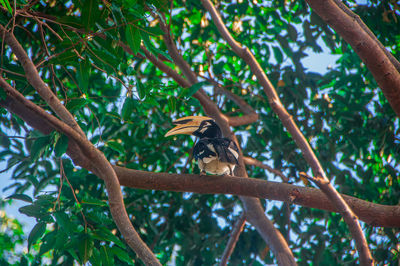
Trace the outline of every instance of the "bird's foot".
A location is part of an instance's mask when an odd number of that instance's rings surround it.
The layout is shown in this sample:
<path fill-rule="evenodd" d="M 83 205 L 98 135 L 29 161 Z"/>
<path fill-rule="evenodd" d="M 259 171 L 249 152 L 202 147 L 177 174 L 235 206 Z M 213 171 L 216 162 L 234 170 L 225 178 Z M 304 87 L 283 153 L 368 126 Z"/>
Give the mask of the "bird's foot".
<path fill-rule="evenodd" d="M 206 171 L 203 170 L 200 172 L 200 176 L 206 176 L 206 174 L 207 176 Z"/>

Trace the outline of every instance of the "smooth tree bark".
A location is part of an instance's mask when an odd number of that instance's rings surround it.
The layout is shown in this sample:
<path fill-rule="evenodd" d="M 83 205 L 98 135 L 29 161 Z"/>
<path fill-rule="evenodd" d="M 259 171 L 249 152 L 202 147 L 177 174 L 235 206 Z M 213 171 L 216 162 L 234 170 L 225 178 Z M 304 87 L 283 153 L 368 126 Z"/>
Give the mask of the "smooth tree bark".
<path fill-rule="evenodd" d="M 373 265 L 373 260 L 369 248 L 361 227 L 356 217 L 351 209 L 332 185 L 326 175 L 319 161 L 315 155 L 311 147 L 299 129 L 290 115 L 282 104 L 272 84 L 250 50 L 246 47 L 244 47 L 232 37 L 222 20 L 218 12 L 210 0 L 202 0 L 202 3 L 206 10 L 210 13 L 211 17 L 219 32 L 235 53 L 247 63 L 253 73 L 257 78 L 264 90 L 267 96 L 272 109 L 277 115 L 285 127 L 290 133 L 297 145 L 301 150 L 303 156 L 313 170 L 314 176 L 311 180 L 323 191 L 338 209 L 344 220 L 347 224 L 352 235 L 355 240 L 357 249 L 359 253 L 360 261 L 361 265 Z"/>

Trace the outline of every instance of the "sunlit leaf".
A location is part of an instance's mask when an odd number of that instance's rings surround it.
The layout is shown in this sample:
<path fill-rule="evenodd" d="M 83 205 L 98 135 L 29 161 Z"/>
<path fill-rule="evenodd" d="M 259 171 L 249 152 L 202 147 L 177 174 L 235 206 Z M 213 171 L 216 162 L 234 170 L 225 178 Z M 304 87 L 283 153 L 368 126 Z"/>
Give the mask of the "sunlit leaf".
<path fill-rule="evenodd" d="M 10 12 L 8 13 L 13 14 L 13 12 L 11 6 L 9 2 L 9 0 L 0 0 L 0 2 L 4 8 L 5 8 Z"/>

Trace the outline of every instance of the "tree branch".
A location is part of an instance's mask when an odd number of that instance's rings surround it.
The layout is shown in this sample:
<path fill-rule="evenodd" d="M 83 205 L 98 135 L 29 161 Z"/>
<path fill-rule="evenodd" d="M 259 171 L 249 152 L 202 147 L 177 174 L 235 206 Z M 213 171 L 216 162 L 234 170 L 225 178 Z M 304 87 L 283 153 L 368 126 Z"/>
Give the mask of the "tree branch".
<path fill-rule="evenodd" d="M 223 254 L 221 258 L 220 266 L 226 266 L 228 262 L 230 257 L 233 252 L 240 235 L 245 225 L 246 220 L 245 217 L 244 213 L 242 213 L 237 220 L 234 225 L 229 239 L 227 244 L 224 250 Z"/>
<path fill-rule="evenodd" d="M 48 126 L 66 135 L 69 139 L 74 141 L 81 149 L 83 155 L 89 159 L 90 163 L 88 170 L 93 172 L 102 179 L 104 180 L 108 194 L 111 213 L 118 228 L 128 244 L 146 264 L 161 265 L 155 256 L 143 241 L 133 227 L 125 208 L 119 181 L 114 170 L 111 165 L 100 151 L 95 148 L 87 139 L 69 126 L 44 110 L 32 102 L 28 100 L 20 93 L 10 85 L 0 76 L 0 85 L 8 95 L 7 102 L 11 100 L 17 104 L 23 106 L 24 110 L 46 121 Z"/>
<path fill-rule="evenodd" d="M 242 178 L 222 176 L 203 176 L 187 174 L 154 173 L 130 169 L 117 166 L 113 166 L 121 185 L 134 188 L 172 191 L 181 192 L 191 192 L 205 194 L 229 194 L 243 196 L 249 196 L 291 203 L 306 207 L 324 210 L 333 212 L 337 212 L 337 210 L 330 200 L 318 189 L 308 187 L 304 187 L 252 178 Z M 343 195 L 342 196 L 360 219 L 371 226 L 388 227 L 400 227 L 400 206 L 383 205 L 369 202 L 351 196 Z M 55 128 L 44 119 L 33 112 L 24 105 L 22 105 L 12 97 L 8 96 L 5 100 L 0 100 L 0 106 L 17 115 L 31 126 L 45 134 L 50 134 Z M 81 162 L 82 158 L 89 160 L 82 152 L 74 147 L 70 148 L 66 151 L 70 157 L 75 157 L 74 163 L 81 166 L 87 163 Z M 69 140 L 69 146 L 74 144 L 74 141 Z M 72 152 L 76 153 L 71 156 Z M 2 87 L 1 78 L 0 85 Z"/>
<path fill-rule="evenodd" d="M 35 66 L 23 48 L 15 37 L 12 32 L 7 31 L 1 24 L 0 26 L 0 35 L 10 47 L 18 59 L 18 60 L 24 69 L 26 78 L 31 85 L 36 89 L 39 94 L 46 102 L 50 107 L 61 119 L 63 121 L 83 136 L 85 135 L 77 123 L 72 115 L 58 99 L 57 97 L 43 81 L 40 76 Z"/>
<path fill-rule="evenodd" d="M 295 141 L 297 145 L 301 150 L 304 157 L 313 170 L 315 176 L 320 177 L 313 179 L 319 187 L 337 207 L 340 213 L 347 224 L 352 235 L 355 240 L 360 259 L 360 264 L 365 265 L 372 265 L 373 260 L 369 250 L 368 245 L 357 218 L 338 192 L 336 191 L 327 178 L 321 165 L 307 141 L 282 104 L 273 86 L 250 50 L 239 43 L 232 37 L 212 3 L 208 0 L 202 0 L 202 4 L 210 14 L 215 25 L 222 36 L 228 43 L 236 54 L 244 60 L 250 67 L 252 71 L 259 81 L 268 97 L 271 107 L 278 116 Z M 325 3 L 319 5 L 326 9 Z"/>
<path fill-rule="evenodd" d="M 284 238 L 280 232 L 274 226 L 265 214 L 260 202 L 258 199 L 246 197 L 240 197 L 245 211 L 246 218 L 256 229 L 262 237 L 270 246 L 277 260 L 280 265 L 296 265 L 295 259 Z M 239 149 L 239 167 L 236 168 L 235 173 L 236 174 L 242 177 L 248 177 L 243 161 L 243 156 L 242 151 L 236 137 L 230 128 L 228 117 L 221 113 L 218 107 L 207 95 L 201 88 L 193 96 L 198 99 L 204 110 L 207 115 L 215 119 L 221 129 L 224 136 L 229 137 L 236 142 Z M 166 26 L 162 23 L 160 23 L 160 27 L 165 33 L 164 35 L 165 41 L 171 56 L 176 64 L 179 66 L 186 77 L 193 86 L 197 81 L 197 75 L 192 71 L 190 67 L 180 54 L 173 41 Z"/>
<path fill-rule="evenodd" d="M 223 94 L 228 98 L 237 104 L 243 112 L 245 114 L 242 116 L 236 116 L 232 117 L 232 116 L 228 117 L 228 122 L 230 126 L 234 127 L 253 123 L 257 121 L 258 121 L 259 117 L 258 115 L 250 105 L 240 97 L 239 96 L 224 88 L 219 84 L 217 82 L 216 89 L 217 87 L 217 92 L 219 92 Z"/>
<path fill-rule="evenodd" d="M 155 173 L 130 169 L 118 166 L 113 166 L 118 176 L 121 185 L 134 188 L 160 190 L 182 192 L 190 192 L 204 194 L 229 194 L 250 197 L 254 197 L 291 203 L 305 207 L 313 208 L 333 212 L 339 212 L 338 209 L 326 195 L 317 188 L 304 187 L 278 182 L 269 181 L 252 178 L 242 178 L 226 176 L 204 176 L 189 174 Z M 383 205 L 369 202 L 350 196 L 341 194 L 342 196 L 355 212 L 360 219 L 371 226 L 390 227 L 400 227 L 400 206 Z"/>
<path fill-rule="evenodd" d="M 281 177 L 282 180 L 287 183 L 289 180 L 289 178 L 284 175 L 281 171 L 274 169 L 271 167 L 265 164 L 260 161 L 250 157 L 244 156 L 243 160 L 246 165 L 252 165 L 260 168 L 265 169 L 270 172 L 280 177 Z"/>
<path fill-rule="evenodd" d="M 306 0 L 312 9 L 348 43 L 349 43 L 370 71 L 374 77 L 389 103 L 399 118 L 400 116 L 400 82 L 399 63 L 381 43 L 377 39 L 374 35 L 362 21 L 359 17 L 350 10 L 343 4 L 338 1 L 331 0 L 322 2 L 317 0 Z"/>
<path fill-rule="evenodd" d="M 180 75 L 180 74 L 175 71 L 148 51 L 144 45 L 141 45 L 141 48 L 144 53 L 146 57 L 150 61 L 158 68 L 174 80 L 181 86 L 187 88 L 191 87 L 191 83 Z"/>
<path fill-rule="evenodd" d="M 390 51 L 388 51 L 372 32 L 361 19 L 361 18 L 349 9 L 345 4 L 338 0 L 334 0 L 337 6 L 350 17 L 357 22 L 362 29 L 377 43 L 382 50 L 386 54 L 393 65 L 394 65 L 398 72 L 400 72 L 400 63 L 393 55 Z"/>

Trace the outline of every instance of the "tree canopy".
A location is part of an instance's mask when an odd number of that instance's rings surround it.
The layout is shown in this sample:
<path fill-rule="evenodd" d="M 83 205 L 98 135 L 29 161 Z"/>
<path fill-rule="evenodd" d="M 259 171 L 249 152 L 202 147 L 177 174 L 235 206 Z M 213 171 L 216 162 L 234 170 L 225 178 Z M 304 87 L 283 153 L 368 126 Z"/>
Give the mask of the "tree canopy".
<path fill-rule="evenodd" d="M 400 75 L 399 71 L 400 7 L 396 1 L 348 1 L 330 0 L 323 4 L 316 0 L 296 1 L 162 1 L 100 1 L 94 0 L 50 1 L 2 0 L 0 7 L 1 71 L 0 84 L 0 160 L 5 161 L 13 181 L 5 189 L 6 201 L 22 200 L 28 203 L 18 211 L 37 220 L 33 229 L 24 236 L 19 222 L 0 215 L 1 224 L 12 231 L 0 232 L 1 262 L 10 263 L 20 260 L 36 265 L 51 263 L 106 265 L 132 264 L 225 265 L 228 260 L 231 265 L 296 264 L 371 264 L 369 252 L 378 265 L 399 263 L 400 194 L 399 159 Z M 200 176 L 191 154 L 195 139 L 188 136 L 164 137 L 174 119 L 190 115 L 208 115 L 217 121 L 225 136 L 237 141 L 240 150 L 240 163 L 235 177 Z M 335 54 L 338 60 L 323 73 L 303 66 L 310 54 Z M 28 253 L 16 252 L 14 247 L 27 239 Z"/>

